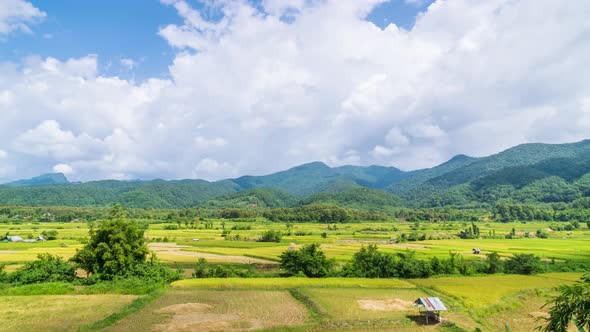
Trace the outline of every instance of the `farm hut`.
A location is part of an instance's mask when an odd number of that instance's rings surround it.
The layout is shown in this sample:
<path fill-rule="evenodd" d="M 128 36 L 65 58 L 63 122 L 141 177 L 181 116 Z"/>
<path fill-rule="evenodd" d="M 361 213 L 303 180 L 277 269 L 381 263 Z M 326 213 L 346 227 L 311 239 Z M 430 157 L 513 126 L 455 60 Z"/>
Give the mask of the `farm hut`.
<path fill-rule="evenodd" d="M 427 326 L 429 322 L 429 317 L 440 323 L 442 320 L 441 311 L 447 311 L 447 309 L 440 299 L 437 297 L 425 297 L 423 298 L 418 298 L 413 304 L 419 308 L 420 315 L 425 317 Z"/>
<path fill-rule="evenodd" d="M 4 242 L 23 242 L 23 241 L 22 237 L 18 236 L 7 236 L 1 241 Z"/>

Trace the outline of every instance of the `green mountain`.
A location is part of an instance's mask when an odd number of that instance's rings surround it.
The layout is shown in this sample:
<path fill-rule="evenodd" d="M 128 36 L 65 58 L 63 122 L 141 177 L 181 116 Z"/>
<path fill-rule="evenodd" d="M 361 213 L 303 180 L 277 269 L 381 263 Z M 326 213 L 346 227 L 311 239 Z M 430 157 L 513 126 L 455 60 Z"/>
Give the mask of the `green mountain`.
<path fill-rule="evenodd" d="M 331 204 L 358 209 L 382 211 L 392 207 L 398 207 L 403 206 L 403 202 L 399 197 L 387 192 L 381 190 L 362 187 L 339 192 L 326 192 L 314 194 L 304 198 L 299 203 L 300 205 L 323 204 Z"/>
<path fill-rule="evenodd" d="M 214 208 L 272 208 L 289 207 L 295 205 L 298 201 L 296 197 L 279 189 L 271 188 L 253 188 L 233 193 L 224 194 L 200 204 L 199 207 L 216 209 Z"/>
<path fill-rule="evenodd" d="M 0 204 L 9 205 L 56 206 L 100 206 L 111 205 L 118 202 L 128 207 L 149 208 L 173 208 L 190 207 L 228 192 L 234 192 L 240 189 L 236 184 L 228 180 L 211 183 L 203 180 L 187 180 L 169 181 L 159 180 L 130 182 L 126 181 L 106 180 L 78 184 L 23 187 L 16 187 L 0 186 Z"/>
<path fill-rule="evenodd" d="M 384 188 L 400 179 L 405 172 L 393 167 L 373 166 L 366 167 L 354 166 L 345 166 L 332 168 L 321 162 L 314 162 L 295 167 L 288 170 L 264 176 L 245 176 L 232 180 L 241 187 L 246 189 L 255 187 L 276 188 L 281 189 L 295 196 L 303 197 L 314 193 L 328 191 L 340 191 L 359 187 L 380 188 Z"/>
<path fill-rule="evenodd" d="M 555 176 L 567 182 L 575 180 L 575 176 L 581 176 L 579 169 L 575 175 L 571 170 L 574 164 L 583 163 L 590 159 L 590 139 L 581 142 L 566 144 L 524 144 L 506 150 L 497 154 L 482 158 L 472 159 L 463 165 L 426 180 L 418 179 L 418 181 L 410 175 L 403 180 L 411 184 L 401 188 L 401 181 L 389 188 L 391 192 L 398 194 L 413 206 L 423 206 L 462 205 L 470 203 L 491 203 L 514 196 L 515 191 L 534 181 L 546 178 L 550 176 Z"/>
<path fill-rule="evenodd" d="M 537 203 L 570 202 L 579 197 L 590 196 L 590 140 L 567 144 L 523 144 L 487 157 L 477 158 L 459 155 L 442 164 L 432 168 L 406 172 L 393 167 L 373 166 L 366 167 L 354 166 L 329 167 L 319 162 L 301 165 L 284 171 L 262 176 L 246 176 L 214 182 L 201 180 L 99 181 L 84 183 L 69 183 L 63 174 L 50 174 L 27 180 L 16 181 L 0 187 L 0 205 L 31 205 L 102 206 L 118 202 L 130 207 L 153 208 L 173 208 L 199 206 L 213 208 L 238 207 L 284 207 L 326 203 L 359 208 L 386 210 L 396 206 L 429 206 L 494 204 L 498 202 L 516 202 Z"/>
<path fill-rule="evenodd" d="M 69 182 L 65 175 L 61 173 L 50 173 L 44 174 L 39 176 L 28 179 L 19 180 L 11 182 L 4 184 L 5 186 L 14 187 L 34 186 L 51 185 L 68 184 Z"/>

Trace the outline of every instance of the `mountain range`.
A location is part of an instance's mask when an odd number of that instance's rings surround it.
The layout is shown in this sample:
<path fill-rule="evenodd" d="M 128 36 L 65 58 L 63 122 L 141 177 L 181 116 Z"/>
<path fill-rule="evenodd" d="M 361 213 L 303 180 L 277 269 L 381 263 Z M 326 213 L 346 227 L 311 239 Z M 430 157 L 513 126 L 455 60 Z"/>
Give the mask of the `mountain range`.
<path fill-rule="evenodd" d="M 263 176 L 245 176 L 213 182 L 202 180 L 172 180 L 128 181 L 106 180 L 71 184 L 63 174 L 58 173 L 42 175 L 31 179 L 15 181 L 0 186 L 0 205 L 30 205 L 103 206 L 118 202 L 130 207 L 147 208 L 181 208 L 198 206 L 213 208 L 236 207 L 286 207 L 319 203 L 329 203 L 360 208 L 386 209 L 390 207 L 407 206 L 411 207 L 458 206 L 493 204 L 498 202 L 539 203 L 570 202 L 580 197 L 590 195 L 590 139 L 576 143 L 562 144 L 522 144 L 490 156 L 478 158 L 459 155 L 440 165 L 431 168 L 405 172 L 395 167 L 375 166 L 352 166 L 330 167 L 320 161 L 297 166 L 287 170 Z"/>

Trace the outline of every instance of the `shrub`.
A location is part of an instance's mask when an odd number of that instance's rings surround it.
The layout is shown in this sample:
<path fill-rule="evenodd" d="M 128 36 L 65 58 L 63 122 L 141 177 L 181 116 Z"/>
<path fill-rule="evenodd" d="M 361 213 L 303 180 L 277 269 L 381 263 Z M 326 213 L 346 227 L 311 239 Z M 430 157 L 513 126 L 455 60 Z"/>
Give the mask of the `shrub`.
<path fill-rule="evenodd" d="M 297 275 L 302 274 L 306 276 L 315 278 L 320 277 L 325 277 L 329 275 L 333 272 L 335 261 L 327 258 L 321 249 L 319 244 L 308 244 L 297 250 L 289 250 L 284 252 L 280 255 L 281 263 L 281 268 L 291 275 Z"/>
<path fill-rule="evenodd" d="M 514 256 L 509 258 L 505 263 L 504 268 L 506 273 L 530 275 L 536 273 L 541 272 L 542 268 L 540 258 L 532 254 L 515 254 Z"/>
<path fill-rule="evenodd" d="M 342 275 L 348 277 L 377 278 L 388 278 L 397 276 L 398 274 L 395 268 L 396 263 L 394 257 L 394 256 L 384 253 L 378 251 L 376 245 L 369 245 L 368 247 L 362 246 L 358 252 L 354 254 L 352 261 L 345 265 L 342 271 Z"/>
<path fill-rule="evenodd" d="M 47 240 L 55 240 L 57 239 L 58 231 L 54 230 L 49 230 L 51 231 L 44 231 L 42 232 L 42 236 Z"/>
<path fill-rule="evenodd" d="M 548 234 L 540 229 L 536 231 L 536 237 L 539 238 L 548 238 Z"/>
<path fill-rule="evenodd" d="M 267 230 L 269 231 L 264 232 L 258 241 L 259 242 L 280 242 L 282 237 L 282 233 L 279 231 L 271 230 Z"/>
<path fill-rule="evenodd" d="M 487 268 L 485 272 L 489 274 L 491 274 L 498 273 L 502 271 L 502 262 L 498 253 L 494 252 L 487 254 L 486 260 Z"/>
<path fill-rule="evenodd" d="M 194 279 L 195 278 L 223 278 L 238 277 L 245 278 L 253 276 L 249 271 L 241 270 L 236 268 L 230 267 L 226 267 L 221 265 L 211 266 L 204 258 L 200 258 L 195 265 L 194 271 L 192 275 Z"/>
<path fill-rule="evenodd" d="M 76 276 L 74 266 L 62 260 L 62 258 L 56 255 L 47 254 L 38 254 L 38 260 L 26 263 L 24 266 L 8 276 L 8 281 L 15 284 L 28 284 L 46 282 L 70 282 L 74 280 Z"/>

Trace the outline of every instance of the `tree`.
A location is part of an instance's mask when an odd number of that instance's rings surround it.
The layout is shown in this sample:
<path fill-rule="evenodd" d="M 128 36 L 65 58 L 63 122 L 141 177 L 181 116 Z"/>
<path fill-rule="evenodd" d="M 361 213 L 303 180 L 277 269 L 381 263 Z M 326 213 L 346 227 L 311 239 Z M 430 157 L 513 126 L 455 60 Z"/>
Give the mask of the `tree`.
<path fill-rule="evenodd" d="M 308 244 L 297 250 L 288 250 L 282 253 L 280 257 L 281 261 L 281 268 L 293 275 L 302 274 L 308 277 L 316 278 L 321 277 L 325 277 L 331 274 L 335 264 L 334 260 L 327 259 L 325 255 L 321 249 L 319 244 Z"/>
<path fill-rule="evenodd" d="M 258 241 L 259 242 L 280 242 L 282 237 L 282 233 L 279 231 L 269 230 L 265 232 L 264 232 Z"/>
<path fill-rule="evenodd" d="M 530 275 L 541 271 L 542 269 L 540 258 L 532 254 L 515 254 L 514 256 L 509 258 L 505 263 L 505 273 L 521 274 Z"/>
<path fill-rule="evenodd" d="M 493 252 L 488 254 L 487 255 L 486 261 L 487 265 L 486 273 L 491 274 L 497 273 L 501 271 L 502 267 L 502 262 L 500 258 L 500 256 L 497 252 Z"/>
<path fill-rule="evenodd" d="M 354 254 L 351 262 L 345 265 L 342 272 L 344 276 L 370 278 L 389 278 L 398 276 L 398 273 L 396 269 L 397 263 L 395 257 L 387 253 L 379 252 L 377 246 L 373 244 L 371 244 L 366 247 L 362 246 L 358 252 Z"/>
<path fill-rule="evenodd" d="M 538 327 L 539 330 L 547 332 L 566 332 L 571 322 L 575 324 L 580 331 L 590 331 L 590 274 L 586 274 L 581 280 L 573 285 L 561 285 L 558 289 L 561 293 L 545 305 L 553 304 L 549 311 L 550 316 L 547 320 L 547 325 L 543 327 Z"/>
<path fill-rule="evenodd" d="M 90 229 L 90 239 L 83 249 L 77 251 L 75 255 L 71 260 L 87 271 L 94 274 L 99 274 L 106 279 L 111 279 L 113 276 L 125 274 L 133 265 L 140 263 L 144 263 L 149 252 L 144 239 L 144 231 L 134 222 L 127 220 L 125 212 L 121 206 L 117 204 L 112 207 L 109 219 L 100 222 L 97 229 Z"/>

